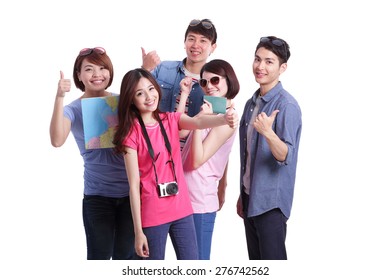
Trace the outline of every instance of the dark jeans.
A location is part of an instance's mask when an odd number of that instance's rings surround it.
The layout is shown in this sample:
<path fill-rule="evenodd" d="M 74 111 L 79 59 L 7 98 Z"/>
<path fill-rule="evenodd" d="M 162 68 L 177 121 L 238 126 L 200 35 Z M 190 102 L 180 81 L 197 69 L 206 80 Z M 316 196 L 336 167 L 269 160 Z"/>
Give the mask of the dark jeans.
<path fill-rule="evenodd" d="M 164 260 L 165 256 L 165 252 L 168 233 L 169 233 L 176 254 L 177 260 L 198 260 L 198 252 L 194 222 L 192 214 L 181 219 L 168 223 L 157 226 L 142 228 L 147 238 L 149 249 L 149 257 L 145 260 Z"/>
<path fill-rule="evenodd" d="M 132 217 L 130 207 L 129 197 L 119 198 L 113 198 L 98 196 L 93 196 L 85 195 L 83 201 L 83 218 L 87 243 L 87 260 L 128 260 L 132 259 L 136 256 L 134 248 L 134 234 Z"/>
<path fill-rule="evenodd" d="M 242 198 L 243 206 L 245 214 L 244 223 L 247 243 L 248 255 L 250 260 L 287 260 L 287 256 L 285 244 L 287 227 L 287 219 L 283 214 L 279 208 L 276 208 L 257 216 L 247 218 L 246 211 L 248 203 L 248 196 L 243 193 Z"/>

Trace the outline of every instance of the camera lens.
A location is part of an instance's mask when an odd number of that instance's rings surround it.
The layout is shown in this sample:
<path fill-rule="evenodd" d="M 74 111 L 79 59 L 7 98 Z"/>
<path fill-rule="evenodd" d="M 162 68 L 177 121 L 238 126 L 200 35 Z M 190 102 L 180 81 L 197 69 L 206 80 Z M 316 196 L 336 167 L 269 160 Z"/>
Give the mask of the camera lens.
<path fill-rule="evenodd" d="M 178 185 L 175 183 L 169 183 L 166 187 L 166 192 L 171 195 L 173 194 L 177 194 L 178 192 Z"/>

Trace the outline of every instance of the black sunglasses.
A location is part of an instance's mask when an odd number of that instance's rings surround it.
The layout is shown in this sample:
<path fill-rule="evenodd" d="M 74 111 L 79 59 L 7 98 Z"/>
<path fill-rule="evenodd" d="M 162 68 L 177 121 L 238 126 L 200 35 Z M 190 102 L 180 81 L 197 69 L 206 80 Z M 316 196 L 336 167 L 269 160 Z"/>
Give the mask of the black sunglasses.
<path fill-rule="evenodd" d="M 211 80 L 207 81 L 206 79 L 201 79 L 200 78 L 199 83 L 201 87 L 206 87 L 208 85 L 208 81 L 209 82 L 213 85 L 215 86 L 219 84 L 220 80 L 220 77 L 216 76 L 213 77 L 209 79 Z"/>
<path fill-rule="evenodd" d="M 82 49 L 79 53 L 79 56 L 86 56 L 92 53 L 93 52 L 95 52 L 99 54 L 104 54 L 106 52 L 104 48 L 100 47 L 97 47 L 93 48 L 86 48 Z"/>
<path fill-rule="evenodd" d="M 267 37 L 261 37 L 260 39 L 260 43 L 266 43 L 270 42 L 274 45 L 278 47 L 282 47 L 283 45 L 284 52 L 281 54 L 285 60 L 286 62 L 287 60 L 287 48 L 286 44 L 283 40 L 279 39 L 271 39 Z"/>
<path fill-rule="evenodd" d="M 211 29 L 213 27 L 212 23 L 211 23 L 207 21 L 203 21 L 195 19 L 193 20 L 189 23 L 190 24 L 188 25 L 193 27 L 199 25 L 201 23 L 203 27 L 207 29 Z"/>
<path fill-rule="evenodd" d="M 265 43 L 270 42 L 275 45 L 279 47 L 283 46 L 284 45 L 284 41 L 283 41 L 279 39 L 273 39 L 271 40 L 270 38 L 266 37 L 261 37 L 260 40 L 260 42 Z"/>

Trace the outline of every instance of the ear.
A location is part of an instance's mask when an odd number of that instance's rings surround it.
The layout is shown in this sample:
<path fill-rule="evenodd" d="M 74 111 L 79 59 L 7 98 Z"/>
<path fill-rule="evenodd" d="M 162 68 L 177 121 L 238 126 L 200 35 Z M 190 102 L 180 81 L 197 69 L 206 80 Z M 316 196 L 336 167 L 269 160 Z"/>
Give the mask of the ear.
<path fill-rule="evenodd" d="M 287 68 L 287 63 L 283 63 L 280 67 L 279 73 L 281 74 L 285 72 Z"/>
<path fill-rule="evenodd" d="M 212 43 L 211 49 L 211 53 L 210 51 L 209 56 L 214 52 L 217 46 L 217 44 L 215 43 L 213 45 Z"/>

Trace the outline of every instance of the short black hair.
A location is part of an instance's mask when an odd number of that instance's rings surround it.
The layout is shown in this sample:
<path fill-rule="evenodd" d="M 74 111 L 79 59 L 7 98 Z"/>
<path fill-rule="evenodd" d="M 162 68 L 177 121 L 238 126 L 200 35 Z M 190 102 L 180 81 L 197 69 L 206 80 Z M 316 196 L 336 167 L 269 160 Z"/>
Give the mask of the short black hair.
<path fill-rule="evenodd" d="M 212 44 L 215 44 L 217 40 L 217 32 L 215 27 L 211 20 L 207 19 L 198 20 L 194 19 L 190 23 L 185 33 L 185 36 L 184 41 L 185 41 L 189 32 L 192 32 L 196 34 L 200 34 L 204 36 L 210 40 Z M 208 28 L 204 26 L 209 26 L 207 25 L 208 23 L 212 27 Z M 202 23 L 207 23 L 205 24 Z"/>
<path fill-rule="evenodd" d="M 268 36 L 264 37 L 261 37 L 256 49 L 255 54 L 259 48 L 263 47 L 268 50 L 272 52 L 279 57 L 280 64 L 286 63 L 288 60 L 290 56 L 290 49 L 288 43 L 284 40 L 280 38 L 273 36 Z"/>

